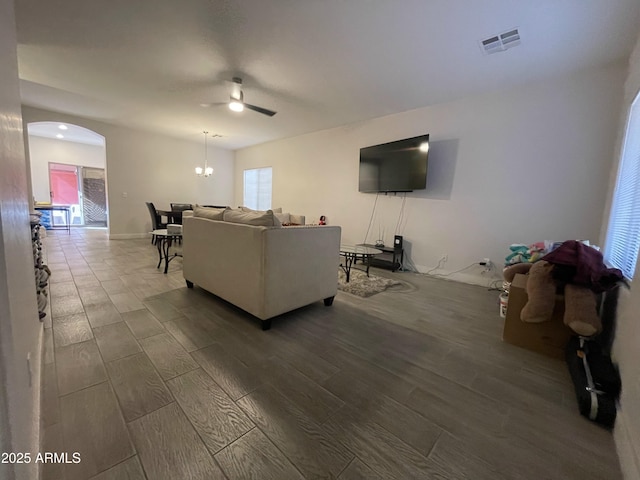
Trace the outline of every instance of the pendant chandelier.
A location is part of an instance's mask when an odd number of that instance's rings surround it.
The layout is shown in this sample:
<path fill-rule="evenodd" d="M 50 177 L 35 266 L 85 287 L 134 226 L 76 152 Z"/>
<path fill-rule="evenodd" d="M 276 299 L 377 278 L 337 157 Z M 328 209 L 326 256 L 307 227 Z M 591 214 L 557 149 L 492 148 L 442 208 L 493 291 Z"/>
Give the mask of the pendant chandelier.
<path fill-rule="evenodd" d="M 213 168 L 208 166 L 207 151 L 207 138 L 208 132 L 203 130 L 204 138 L 205 153 L 204 162 L 204 168 L 200 167 L 199 166 L 195 168 L 195 173 L 199 176 L 207 177 L 211 176 L 214 172 Z"/>

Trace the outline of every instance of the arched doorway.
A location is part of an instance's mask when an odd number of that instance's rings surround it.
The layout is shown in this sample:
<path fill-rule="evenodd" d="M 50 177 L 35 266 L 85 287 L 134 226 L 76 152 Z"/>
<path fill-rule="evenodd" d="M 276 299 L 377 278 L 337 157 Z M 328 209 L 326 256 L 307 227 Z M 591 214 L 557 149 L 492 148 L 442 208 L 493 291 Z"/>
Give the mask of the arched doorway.
<path fill-rule="evenodd" d="M 77 125 L 59 122 L 34 122 L 28 124 L 30 165 L 34 203 L 50 203 L 54 205 L 69 205 L 69 215 L 53 210 L 49 218 L 43 218 L 43 225 L 48 226 L 61 226 L 106 228 L 108 224 L 108 208 L 106 182 L 106 159 L 105 138 L 96 132 Z"/>

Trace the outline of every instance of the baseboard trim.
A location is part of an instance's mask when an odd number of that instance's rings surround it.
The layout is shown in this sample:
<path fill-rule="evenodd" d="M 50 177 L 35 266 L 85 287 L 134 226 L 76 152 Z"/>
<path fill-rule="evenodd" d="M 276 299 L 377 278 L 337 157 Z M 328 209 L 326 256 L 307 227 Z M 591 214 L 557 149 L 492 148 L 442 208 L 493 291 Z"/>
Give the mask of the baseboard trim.
<path fill-rule="evenodd" d="M 628 426 L 628 421 L 623 410 L 619 409 L 617 413 L 617 418 L 615 428 L 613 434 L 623 477 L 629 480 L 640 478 L 640 445 L 634 445 L 633 440 L 630 434 Z"/>
<path fill-rule="evenodd" d="M 414 265 L 418 272 L 417 273 L 425 274 L 434 278 L 467 284 L 488 287 L 495 282 L 502 283 L 502 276 L 497 277 L 494 273 L 490 273 L 485 276 L 479 273 L 478 274 L 470 273 L 459 273 L 454 271 L 442 269 L 434 269 L 434 267 L 430 267 L 419 265 Z"/>
<path fill-rule="evenodd" d="M 135 239 L 150 238 L 150 234 L 148 233 L 136 233 L 134 234 L 109 234 L 109 239 L 112 240 L 122 240 Z"/>

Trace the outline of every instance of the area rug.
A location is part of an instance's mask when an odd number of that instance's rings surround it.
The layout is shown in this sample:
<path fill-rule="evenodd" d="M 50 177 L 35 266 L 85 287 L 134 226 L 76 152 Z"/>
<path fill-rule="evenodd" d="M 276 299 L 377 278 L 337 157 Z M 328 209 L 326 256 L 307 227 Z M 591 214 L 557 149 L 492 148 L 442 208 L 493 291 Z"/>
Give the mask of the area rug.
<path fill-rule="evenodd" d="M 338 289 L 345 292 L 362 297 L 368 297 L 381 292 L 394 285 L 402 285 L 399 281 L 381 277 L 370 274 L 368 278 L 365 272 L 358 270 L 352 269 L 350 273 L 350 280 L 348 284 L 346 281 L 346 276 L 341 267 L 338 271 Z"/>

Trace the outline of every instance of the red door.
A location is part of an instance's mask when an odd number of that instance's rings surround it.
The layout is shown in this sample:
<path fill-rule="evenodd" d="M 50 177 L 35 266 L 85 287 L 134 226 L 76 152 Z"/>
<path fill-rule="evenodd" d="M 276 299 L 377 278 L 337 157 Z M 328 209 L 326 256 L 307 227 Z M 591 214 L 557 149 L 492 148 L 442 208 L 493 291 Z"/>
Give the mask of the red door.
<path fill-rule="evenodd" d="M 78 182 L 77 167 L 68 165 L 50 164 L 50 183 L 52 203 L 55 205 L 75 205 L 79 204 L 79 197 Z"/>

